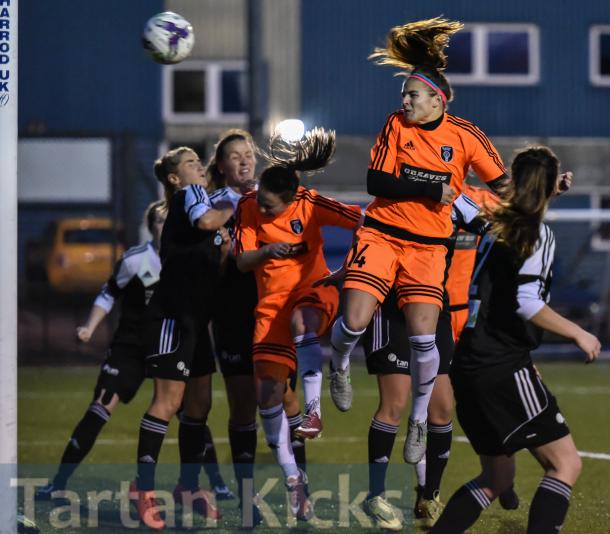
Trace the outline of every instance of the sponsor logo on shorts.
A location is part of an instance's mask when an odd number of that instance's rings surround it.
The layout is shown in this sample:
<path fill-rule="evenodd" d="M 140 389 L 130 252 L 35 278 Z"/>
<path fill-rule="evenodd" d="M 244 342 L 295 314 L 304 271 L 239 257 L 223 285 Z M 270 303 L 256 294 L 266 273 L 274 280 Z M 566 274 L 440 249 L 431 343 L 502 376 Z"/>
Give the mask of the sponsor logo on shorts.
<path fill-rule="evenodd" d="M 241 362 L 241 354 L 239 353 L 234 353 L 232 354 L 225 351 L 224 350 L 221 354 L 221 359 L 229 363 L 234 364 Z"/>
<path fill-rule="evenodd" d="M 393 353 L 389 353 L 387 357 L 388 361 L 394 363 L 396 367 L 401 368 L 408 369 L 409 367 L 409 361 L 405 360 L 402 360 L 398 359 L 397 355 Z"/>
<path fill-rule="evenodd" d="M 188 369 L 183 361 L 179 361 L 176 366 L 179 372 L 180 370 L 184 376 L 188 377 L 190 373 L 190 370 Z"/>
<path fill-rule="evenodd" d="M 118 376 L 119 374 L 119 370 L 110 366 L 111 365 L 105 364 L 104 364 L 102 368 L 103 372 L 112 376 Z"/>
<path fill-rule="evenodd" d="M 565 422 L 565 419 L 561 413 L 559 411 L 555 416 L 557 423 L 562 424 L 566 423 Z"/>

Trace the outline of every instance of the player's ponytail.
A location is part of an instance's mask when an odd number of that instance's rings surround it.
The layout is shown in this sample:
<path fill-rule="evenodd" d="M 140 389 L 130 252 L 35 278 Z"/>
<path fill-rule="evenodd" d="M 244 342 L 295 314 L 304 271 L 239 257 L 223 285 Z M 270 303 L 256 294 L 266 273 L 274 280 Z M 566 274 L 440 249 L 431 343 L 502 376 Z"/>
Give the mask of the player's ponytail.
<path fill-rule="evenodd" d="M 445 103 L 451 101 L 453 94 L 449 83 L 443 73 L 447 66 L 447 58 L 445 51 L 451 36 L 463 27 L 462 23 L 445 19 L 440 17 L 413 22 L 391 28 L 386 38 L 386 47 L 376 47 L 369 58 L 380 65 L 388 65 L 396 67 L 413 75 L 421 74 L 441 90 L 445 97 Z"/>
<path fill-rule="evenodd" d="M 167 211 L 168 208 L 166 200 L 158 200 L 149 204 L 146 209 L 144 215 L 144 222 L 149 232 L 152 233 L 154 224 L 157 219 L 158 214 L 162 214 Z"/>
<path fill-rule="evenodd" d="M 512 179 L 508 186 L 506 200 L 490 214 L 491 222 L 491 233 L 496 236 L 497 240 L 505 244 L 521 258 L 527 258 L 533 253 L 539 238 L 539 227 L 547 210 L 550 199 L 554 192 L 559 170 L 559 161 L 555 154 L 547 147 L 539 146 L 525 149 L 517 154 L 511 166 Z"/>
<path fill-rule="evenodd" d="M 163 185 L 165 200 L 168 206 L 171 199 L 176 189 L 175 185 L 169 181 L 169 175 L 175 173 L 181 160 L 182 154 L 188 151 L 190 152 L 194 152 L 192 148 L 184 146 L 170 150 L 160 158 L 156 160 L 153 166 L 154 173 L 158 181 Z"/>
<path fill-rule="evenodd" d="M 271 138 L 268 149 L 264 152 L 264 156 L 271 165 L 262 174 L 260 180 L 260 187 L 279 196 L 285 203 L 293 200 L 300 183 L 298 172 L 313 172 L 326 166 L 333 157 L 336 146 L 336 136 L 333 130 L 327 131 L 322 128 L 315 128 L 306 133 L 301 140 L 294 142 L 283 141 L 278 135 Z"/>

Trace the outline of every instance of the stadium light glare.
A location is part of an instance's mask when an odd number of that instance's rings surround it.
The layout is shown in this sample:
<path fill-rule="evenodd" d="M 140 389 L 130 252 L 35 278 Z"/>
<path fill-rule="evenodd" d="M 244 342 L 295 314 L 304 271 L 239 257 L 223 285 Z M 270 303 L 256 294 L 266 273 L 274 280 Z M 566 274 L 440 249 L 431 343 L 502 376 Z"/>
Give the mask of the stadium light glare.
<path fill-rule="evenodd" d="M 299 119 L 287 119 L 280 122 L 275 129 L 275 133 L 281 137 L 285 141 L 290 143 L 298 141 L 304 136 L 305 130 L 305 124 Z"/>

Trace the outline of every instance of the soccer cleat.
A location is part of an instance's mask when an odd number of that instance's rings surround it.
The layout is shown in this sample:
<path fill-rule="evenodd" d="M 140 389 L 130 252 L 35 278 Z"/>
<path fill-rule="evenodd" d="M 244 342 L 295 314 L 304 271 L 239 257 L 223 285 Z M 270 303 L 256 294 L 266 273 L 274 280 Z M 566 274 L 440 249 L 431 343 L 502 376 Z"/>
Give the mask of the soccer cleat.
<path fill-rule="evenodd" d="M 331 360 L 329 378 L 330 384 L 330 391 L 331 397 L 335 405 L 340 411 L 345 412 L 351 408 L 353 395 L 350 374 L 350 367 L 349 365 L 343 370 L 333 368 Z"/>
<path fill-rule="evenodd" d="M 298 437 L 308 439 L 313 439 L 320 436 L 323 428 L 323 425 L 319 414 L 315 410 L 305 414 L 301 424 L 294 430 L 294 434 Z"/>
<path fill-rule="evenodd" d="M 155 530 L 161 530 L 165 528 L 165 523 L 160 514 L 157 505 L 154 490 L 144 491 L 138 490 L 135 482 L 131 482 L 129 490 L 130 499 L 132 498 L 137 499 L 136 505 L 138 514 L 142 522 L 148 527 Z"/>
<path fill-rule="evenodd" d="M 404 445 L 403 452 L 404 461 L 411 464 L 417 464 L 422 459 L 426 452 L 427 434 L 427 422 L 413 421 L 409 417 L 407 434 Z"/>
<path fill-rule="evenodd" d="M 222 516 L 215 504 L 213 496 L 208 492 L 199 488 L 191 490 L 178 483 L 173 492 L 174 499 L 175 503 L 184 506 L 184 501 L 191 502 L 192 510 L 205 518 L 208 518 L 216 520 L 221 518 Z"/>
<path fill-rule="evenodd" d="M 27 518 L 22 514 L 17 513 L 17 530 L 18 534 L 39 534 L 40 530 L 39 529 L 35 522 Z"/>
<path fill-rule="evenodd" d="M 294 516 L 299 520 L 304 521 L 308 521 L 314 516 L 313 509 L 311 502 L 307 496 L 305 491 L 305 487 L 308 481 L 305 472 L 299 469 L 299 475 L 286 478 L 286 486 L 288 497 L 289 506 Z"/>
<path fill-rule="evenodd" d="M 214 494 L 217 501 L 227 500 L 231 500 L 235 498 L 233 493 L 227 486 L 223 484 L 224 485 L 218 485 L 214 486 L 212 490 Z"/>
<path fill-rule="evenodd" d="M 514 510 L 518 508 L 520 503 L 519 498 L 514 489 L 514 486 L 512 486 L 499 495 L 499 502 L 502 508 L 506 510 Z"/>
<path fill-rule="evenodd" d="M 52 483 L 50 483 L 37 489 L 35 493 L 35 500 L 40 501 L 48 501 L 53 500 L 52 493 L 56 491 L 64 491 L 65 487 L 56 486 Z"/>
<path fill-rule="evenodd" d="M 444 506 L 439 496 L 437 491 L 433 498 L 434 499 L 425 499 L 422 497 L 417 500 L 414 511 L 416 527 L 417 526 L 424 528 L 432 528 L 442 513 Z"/>
<path fill-rule="evenodd" d="M 374 522 L 375 527 L 392 531 L 398 531 L 402 530 L 402 526 L 401 513 L 386 500 L 379 495 L 365 499 L 363 505 L 363 509 L 365 512 Z"/>

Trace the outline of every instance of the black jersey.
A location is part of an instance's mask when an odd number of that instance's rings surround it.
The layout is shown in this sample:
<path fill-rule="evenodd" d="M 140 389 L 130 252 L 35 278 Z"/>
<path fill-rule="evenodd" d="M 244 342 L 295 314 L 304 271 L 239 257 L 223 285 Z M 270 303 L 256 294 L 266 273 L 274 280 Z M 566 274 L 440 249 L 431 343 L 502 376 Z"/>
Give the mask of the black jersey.
<path fill-rule="evenodd" d="M 256 283 L 253 271 L 241 272 L 237 267 L 235 259 L 231 256 L 228 260 L 217 291 L 217 318 L 224 320 L 231 319 L 236 325 L 245 320 L 248 324 L 253 322 L 254 309 L 258 300 Z M 233 206 L 234 214 L 225 225 L 233 240 L 235 233 L 235 212 L 242 196 L 229 187 L 223 187 L 213 192 L 210 196 L 212 207 L 219 208 L 229 205 Z"/>
<path fill-rule="evenodd" d="M 116 300 L 121 298 L 121 311 L 118 326 L 112 340 L 112 344 L 122 344 L 137 345 L 141 343 L 142 337 L 142 327 L 145 308 L 153 293 L 158 283 L 161 266 L 159 257 L 151 242 L 139 246 L 133 247 L 126 251 L 116 264 L 113 273 L 108 280 L 95 300 L 94 304 L 102 308 L 108 313 L 112 308 Z"/>
<path fill-rule="evenodd" d="M 212 207 L 205 189 L 199 185 L 189 185 L 174 194 L 170 202 L 168 212 L 161 239 L 161 254 L 162 267 L 158 292 L 160 301 L 165 309 L 165 314 L 174 314 L 183 311 L 196 311 L 210 300 L 219 275 L 221 238 L 217 231 L 203 231 L 197 227 L 197 221 Z"/>
<path fill-rule="evenodd" d="M 554 235 L 548 226 L 541 224 L 538 244 L 531 256 L 524 260 L 516 258 L 515 254 L 504 245 L 495 241 L 489 233 L 484 236 L 479 246 L 469 293 L 469 317 L 457 347 L 453 363 L 454 369 L 467 372 L 494 371 L 524 367 L 531 361 L 530 352 L 540 345 L 542 330 L 529 321 L 549 301 L 555 243 Z"/>

